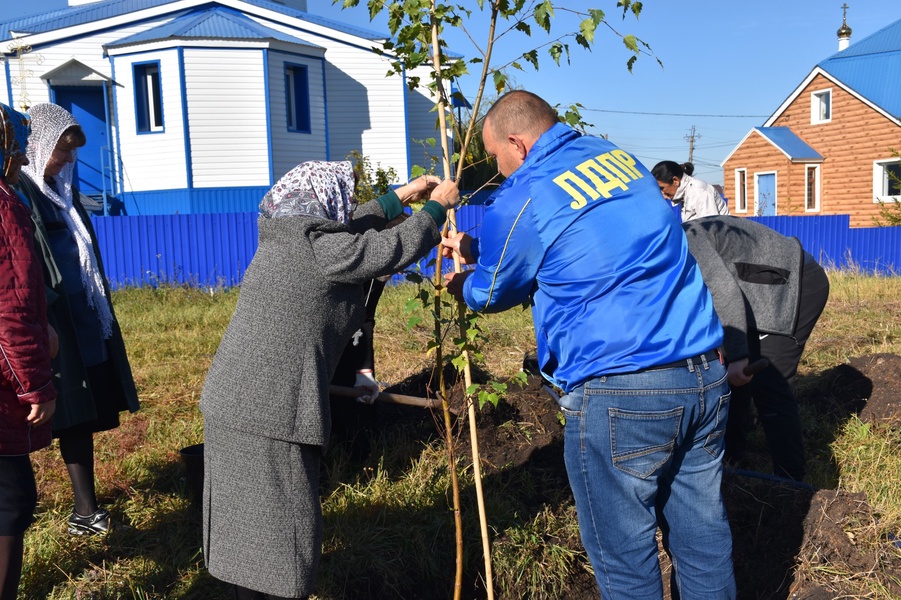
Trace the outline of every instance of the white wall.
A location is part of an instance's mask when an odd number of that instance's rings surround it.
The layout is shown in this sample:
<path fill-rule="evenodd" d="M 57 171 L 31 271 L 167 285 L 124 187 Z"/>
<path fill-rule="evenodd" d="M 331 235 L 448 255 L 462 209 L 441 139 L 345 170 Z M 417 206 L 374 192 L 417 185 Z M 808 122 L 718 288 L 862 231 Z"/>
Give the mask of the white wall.
<path fill-rule="evenodd" d="M 270 120 L 273 166 L 273 176 L 274 182 L 299 163 L 308 160 L 325 160 L 327 149 L 325 119 L 325 101 L 323 96 L 322 61 L 315 58 L 273 51 L 269 53 L 269 82 Z M 285 63 L 307 66 L 310 95 L 311 133 L 288 131 L 285 82 Z"/>
<path fill-rule="evenodd" d="M 265 98 L 263 51 L 258 49 L 189 49 L 184 50 L 186 94 L 188 98 L 188 114 L 194 187 L 252 186 L 269 185 L 269 152 Z"/>
<path fill-rule="evenodd" d="M 404 87 L 406 107 L 407 123 L 410 147 L 410 156 L 412 164 L 428 169 L 431 165 L 430 156 L 437 158 L 435 165 L 435 172 L 443 177 L 442 151 L 437 129 L 438 117 L 438 112 L 432 110 L 438 100 L 426 86 L 430 81 L 430 69 L 421 67 L 410 75 L 418 76 L 421 84 L 414 90 Z M 453 158 L 452 136 L 448 136 L 449 158 Z M 435 141 L 434 146 L 429 146 L 420 142 L 433 137 Z"/>
<path fill-rule="evenodd" d="M 48 46 L 38 46 L 31 53 L 23 55 L 24 65 L 31 73 L 25 81 L 27 92 L 32 104 L 50 101 L 50 93 L 48 85 L 41 79 L 42 76 L 56 69 L 73 58 L 107 77 L 112 79 L 112 70 L 110 59 L 103 54 L 103 45 L 132 35 L 153 26 L 168 22 L 168 18 L 136 26 L 130 26 L 67 40 Z M 11 75 L 15 78 L 18 74 L 18 63 L 14 58 L 9 66 Z M 19 96 L 20 86 L 14 81 L 12 82 L 13 98 L 17 100 Z M 38 56 L 41 61 L 38 65 Z"/>
<path fill-rule="evenodd" d="M 177 49 L 168 49 L 115 57 L 116 82 L 115 89 L 119 128 L 120 151 L 123 168 L 123 183 L 125 192 L 186 188 L 187 184 L 181 86 Z M 135 87 L 133 79 L 133 64 L 159 60 L 164 131 L 138 134 L 135 105 Z"/>
<path fill-rule="evenodd" d="M 434 113 L 418 112 L 409 115 L 410 100 L 423 98 L 417 91 L 408 96 L 402 77 L 385 77 L 390 69 L 389 61 L 370 50 L 377 42 L 334 31 L 317 24 L 281 19 L 272 14 L 273 21 L 256 17 L 257 22 L 325 49 L 326 99 L 321 98 L 321 63 L 313 59 L 309 70 L 314 134 L 289 134 L 282 125 L 284 114 L 283 69 L 275 59 L 269 60 L 272 175 L 275 179 L 306 156 L 321 153 L 327 146 L 331 160 L 341 160 L 353 151 L 362 151 L 374 165 L 395 169 L 403 180 L 410 174 L 407 147 L 413 138 L 434 137 Z M 269 161 L 262 50 L 184 49 L 187 92 L 194 186 L 269 185 Z M 121 141 L 121 156 L 125 166 L 122 181 L 126 191 L 177 189 L 187 185 L 181 93 L 175 49 L 162 49 L 137 55 L 123 54 L 121 48 L 114 53 L 116 106 L 121 132 L 114 129 L 112 139 Z M 103 55 L 102 45 L 167 22 L 171 16 L 38 48 L 45 60 L 40 67 L 30 66 L 34 74 L 27 82 L 31 103 L 49 100 L 49 90 L 38 77 L 73 58 L 112 78 L 111 60 Z M 141 61 L 160 57 L 166 132 L 140 135 L 142 148 L 138 152 L 131 65 L 139 55 Z M 324 128 L 316 129 L 316 115 L 320 108 L 328 113 L 328 141 L 324 137 Z M 411 151 L 413 162 L 422 164 L 421 150 Z M 15 104 L 19 89 L 14 86 L 9 104 Z M 296 5 L 306 0 L 289 0 Z M 291 55 L 291 62 L 303 62 Z"/>
<path fill-rule="evenodd" d="M 371 50 L 375 42 L 304 24 L 301 30 L 273 21 L 257 19 L 261 23 L 325 49 L 326 71 L 326 95 L 329 129 L 330 160 L 343 160 L 352 150 L 360 151 L 369 158 L 373 166 L 380 165 L 384 168 L 394 168 L 405 181 L 410 167 L 407 158 L 407 124 L 405 116 L 405 83 L 399 76 L 385 77 L 390 68 L 389 61 Z"/>
<path fill-rule="evenodd" d="M 114 80 L 113 88 L 120 111 L 125 111 L 126 130 L 125 138 L 133 138 L 136 130 L 131 67 L 132 58 L 119 57 L 114 76 L 112 59 L 103 55 L 102 46 L 132 35 L 146 29 L 170 21 L 168 17 L 162 19 L 65 40 L 52 45 L 36 47 L 31 54 L 24 55 L 25 66 L 32 74 L 24 81 L 31 105 L 50 101 L 50 86 L 40 78 L 74 58 L 88 67 L 109 78 Z M 168 189 L 184 187 L 187 181 L 184 172 L 184 153 L 182 144 L 178 163 L 174 164 L 175 170 L 159 171 L 150 177 L 143 173 L 146 160 L 128 149 L 122 155 L 124 172 L 119 178 L 127 191 L 150 189 Z M 150 160 L 162 159 L 164 166 L 172 168 L 175 148 L 165 144 L 178 134 L 174 131 L 173 114 L 180 102 L 178 81 L 170 78 L 177 73 L 177 62 L 175 50 L 162 54 L 156 52 L 155 57 L 166 57 L 161 62 L 165 108 L 164 112 L 168 136 L 164 139 L 158 137 L 148 150 Z M 12 84 L 12 99 L 6 98 L 11 106 L 17 104 L 21 89 L 15 80 Z M 115 145 L 119 134 L 115 117 L 111 126 L 111 143 Z M 10 73 L 14 78 L 18 73 L 18 64 L 10 63 Z"/>

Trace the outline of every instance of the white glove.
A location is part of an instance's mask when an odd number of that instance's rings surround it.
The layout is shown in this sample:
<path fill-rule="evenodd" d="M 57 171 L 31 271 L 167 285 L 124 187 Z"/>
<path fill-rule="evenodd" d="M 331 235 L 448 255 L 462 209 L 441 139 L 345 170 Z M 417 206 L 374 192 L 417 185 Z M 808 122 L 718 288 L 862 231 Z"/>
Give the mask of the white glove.
<path fill-rule="evenodd" d="M 356 400 L 364 404 L 373 404 L 379 394 L 380 390 L 379 382 L 375 381 L 373 370 L 361 370 L 357 372 L 354 387 L 367 389 L 367 394 L 358 396 Z"/>

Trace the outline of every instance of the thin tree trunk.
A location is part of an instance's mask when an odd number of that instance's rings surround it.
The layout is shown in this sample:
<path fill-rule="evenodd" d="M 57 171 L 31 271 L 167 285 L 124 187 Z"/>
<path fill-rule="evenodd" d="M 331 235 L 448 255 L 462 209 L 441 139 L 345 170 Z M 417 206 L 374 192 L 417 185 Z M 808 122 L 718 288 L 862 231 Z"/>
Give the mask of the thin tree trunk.
<path fill-rule="evenodd" d="M 471 399 L 467 399 L 471 443 L 475 484 L 485 568 L 485 580 L 488 600 L 494 600 L 493 585 L 493 576 L 491 563 L 490 544 L 482 483 L 475 405 Z M 431 5 L 432 18 L 431 20 L 432 54 L 438 97 L 439 134 L 442 148 L 442 159 L 445 179 L 452 178 L 450 156 L 447 138 L 446 107 L 443 81 L 441 75 L 441 69 L 438 21 L 434 14 L 436 1 L 432 0 Z M 469 389 L 472 383 L 470 360 L 468 351 L 465 347 L 462 351 L 465 389 Z M 458 304 L 458 310 L 461 338 L 466 339 L 466 331 L 463 316 L 467 307 L 461 300 Z M 457 233 L 455 212 L 448 211 L 448 220 L 452 235 Z M 455 272 L 460 273 L 462 269 L 459 258 L 455 256 Z M 465 142 L 467 146 L 471 135 L 471 122 Z M 436 264 L 436 273 L 441 260 L 440 252 Z M 458 589 L 455 585 L 455 599 Z M 458 570 L 463 566 L 458 562 Z M 462 154 L 466 155 L 464 145 Z"/>

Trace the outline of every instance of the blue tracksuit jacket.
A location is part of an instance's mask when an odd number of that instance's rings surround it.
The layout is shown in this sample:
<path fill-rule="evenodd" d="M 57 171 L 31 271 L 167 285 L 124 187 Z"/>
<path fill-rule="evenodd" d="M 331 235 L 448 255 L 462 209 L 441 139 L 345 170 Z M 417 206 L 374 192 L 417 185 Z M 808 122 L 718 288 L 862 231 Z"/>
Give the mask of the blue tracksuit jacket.
<path fill-rule="evenodd" d="M 483 220 L 481 238 L 472 245 L 479 262 L 464 286 L 464 300 L 473 311 L 500 312 L 528 301 L 532 307 L 539 359 L 544 375 L 567 392 L 590 378 L 606 374 L 627 373 L 704 353 L 722 344 L 723 331 L 679 223 L 648 170 L 632 156 L 602 138 L 582 135 L 563 124 L 557 124 L 539 138 L 524 162 L 495 192 Z"/>

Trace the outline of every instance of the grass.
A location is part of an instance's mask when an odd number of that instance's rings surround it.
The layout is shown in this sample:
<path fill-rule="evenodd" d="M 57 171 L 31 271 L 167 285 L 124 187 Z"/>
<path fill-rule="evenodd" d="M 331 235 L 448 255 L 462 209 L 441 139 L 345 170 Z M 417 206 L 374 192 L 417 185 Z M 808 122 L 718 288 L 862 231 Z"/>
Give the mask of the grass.
<path fill-rule="evenodd" d="M 213 599 L 230 597 L 228 588 L 208 575 L 202 567 L 200 514 L 188 498 L 179 449 L 202 441 L 202 419 L 197 407 L 203 380 L 237 300 L 237 291 L 165 287 L 122 290 L 113 295 L 143 406 L 138 413 L 124 416 L 121 428 L 97 435 L 97 480 L 99 497 L 118 521 L 130 525 L 105 538 L 71 538 L 64 529 L 71 506 L 71 490 L 56 447 L 33 454 L 40 494 L 36 524 L 28 531 L 20 598 L 66 598 Z M 431 438 L 387 430 L 373 441 L 373 452 L 361 467 L 339 446 L 329 449 L 323 469 L 323 503 L 326 535 L 316 599 L 352 597 L 350 590 L 368 589 L 369 598 L 417 598 L 422 585 L 452 593 L 454 550 L 448 466 L 442 445 Z M 574 513 L 563 492 L 534 515 L 523 498 L 548 485 L 526 472 L 509 472 L 491 479 L 485 487 L 492 541 L 496 593 L 503 598 L 561 598 L 570 572 L 587 570 Z M 870 543 L 884 543 L 891 535 L 901 537 L 901 495 L 895 491 L 901 467 L 901 435 L 896 428 L 866 425 L 852 417 L 835 423 L 821 417 L 812 403 L 802 405 L 811 461 L 811 483 L 817 486 L 864 492 L 878 517 Z M 822 385 L 821 374 L 855 356 L 876 353 L 901 353 L 901 278 L 878 278 L 850 272 L 830 272 L 831 299 L 803 357 L 798 384 L 801 395 L 811 396 Z M 414 292 L 410 285 L 387 289 L 379 306 L 376 351 L 377 378 L 393 383 L 424 370 L 433 358 L 424 352 L 429 336 L 428 324 L 407 332 L 407 305 Z M 529 312 L 517 309 L 483 318 L 481 326 L 489 341 L 482 367 L 500 381 L 515 373 L 534 344 Z M 467 574 L 473 579 L 483 569 L 471 471 L 461 471 Z M 860 597 L 889 598 L 877 583 L 863 583 Z M 836 577 L 841 568 L 811 567 L 811 579 Z"/>

